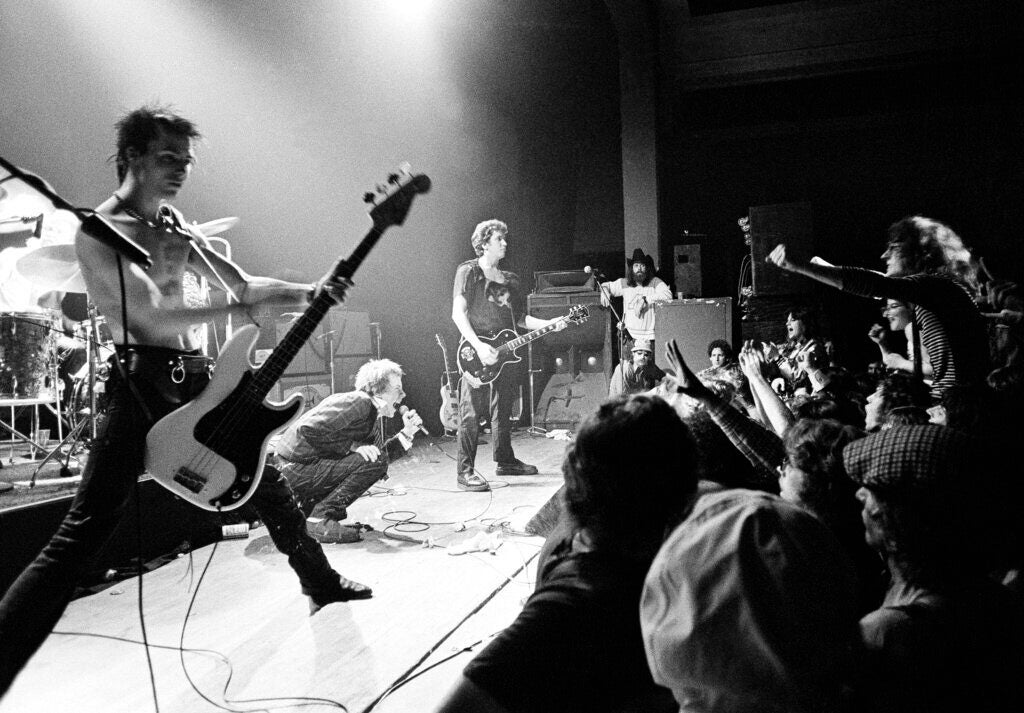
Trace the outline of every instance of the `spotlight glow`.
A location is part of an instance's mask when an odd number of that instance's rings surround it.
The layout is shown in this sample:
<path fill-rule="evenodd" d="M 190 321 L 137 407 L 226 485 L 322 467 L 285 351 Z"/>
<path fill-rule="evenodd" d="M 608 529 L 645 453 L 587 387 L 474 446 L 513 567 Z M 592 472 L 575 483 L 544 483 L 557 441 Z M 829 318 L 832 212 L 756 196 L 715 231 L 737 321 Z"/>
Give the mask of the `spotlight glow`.
<path fill-rule="evenodd" d="M 394 14 L 404 18 L 411 19 L 420 18 L 426 15 L 430 9 L 432 4 L 432 0 L 386 0 L 387 4 Z"/>

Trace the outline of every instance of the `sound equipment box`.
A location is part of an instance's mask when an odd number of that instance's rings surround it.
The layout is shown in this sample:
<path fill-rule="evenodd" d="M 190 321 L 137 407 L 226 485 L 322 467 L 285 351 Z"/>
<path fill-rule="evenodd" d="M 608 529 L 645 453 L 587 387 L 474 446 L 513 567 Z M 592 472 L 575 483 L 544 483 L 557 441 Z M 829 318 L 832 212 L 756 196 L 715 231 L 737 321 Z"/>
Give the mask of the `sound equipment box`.
<path fill-rule="evenodd" d="M 527 296 L 527 310 L 529 315 L 542 319 L 549 319 L 565 315 L 573 305 L 587 305 L 590 316 L 587 321 L 578 325 L 571 324 L 561 331 L 549 334 L 532 343 L 538 347 L 549 348 L 577 345 L 602 345 L 611 343 L 610 332 L 609 310 L 601 306 L 599 293 L 591 291 L 585 292 L 540 294 L 532 293 Z"/>
<path fill-rule="evenodd" d="M 795 252 L 810 256 L 814 250 L 814 238 L 811 203 L 792 203 L 749 207 L 751 246 L 752 287 L 754 296 L 798 294 L 812 291 L 813 281 L 786 271 L 766 262 L 767 255 L 780 243 L 784 243 Z"/>
<path fill-rule="evenodd" d="M 669 368 L 664 353 L 664 345 L 675 338 L 686 363 L 695 373 L 708 366 L 707 347 L 712 340 L 724 339 L 733 345 L 732 297 L 676 300 L 665 303 L 655 303 L 655 364 L 662 368 Z"/>
<path fill-rule="evenodd" d="M 675 288 L 678 294 L 686 298 L 701 297 L 702 293 L 701 244 L 691 243 L 673 246 L 673 257 Z"/>

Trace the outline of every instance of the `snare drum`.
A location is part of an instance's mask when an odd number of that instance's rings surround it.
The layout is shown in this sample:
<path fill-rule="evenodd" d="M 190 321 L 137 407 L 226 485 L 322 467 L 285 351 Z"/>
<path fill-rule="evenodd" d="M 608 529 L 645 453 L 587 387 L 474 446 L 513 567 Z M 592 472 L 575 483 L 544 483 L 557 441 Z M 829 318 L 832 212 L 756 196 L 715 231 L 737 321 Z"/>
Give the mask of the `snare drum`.
<path fill-rule="evenodd" d="M 55 319 L 52 314 L 43 312 L 0 312 L 0 399 L 34 399 L 47 398 L 53 394 L 49 384 L 55 330 Z"/>

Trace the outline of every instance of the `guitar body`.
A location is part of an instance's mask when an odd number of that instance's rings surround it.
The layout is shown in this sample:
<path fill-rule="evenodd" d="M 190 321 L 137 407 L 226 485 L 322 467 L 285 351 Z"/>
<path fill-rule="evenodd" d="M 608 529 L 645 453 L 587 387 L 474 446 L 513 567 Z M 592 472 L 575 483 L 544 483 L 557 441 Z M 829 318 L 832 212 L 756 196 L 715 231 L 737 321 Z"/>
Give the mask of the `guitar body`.
<path fill-rule="evenodd" d="M 219 354 L 213 378 L 204 391 L 194 400 L 174 411 L 156 423 L 147 435 L 146 467 L 156 481 L 180 497 L 205 510 L 226 511 L 240 507 L 249 499 L 259 484 L 266 459 L 266 446 L 272 435 L 286 426 L 298 416 L 304 400 L 300 394 L 294 394 L 282 403 L 253 403 L 245 388 L 254 375 L 249 355 L 258 337 L 259 329 L 251 324 L 238 329 Z"/>
<path fill-rule="evenodd" d="M 482 341 L 498 351 L 498 359 L 494 364 L 488 365 L 483 364 L 474 348 L 463 337 L 460 341 L 457 353 L 457 364 L 460 372 L 469 374 L 483 384 L 490 383 L 498 377 L 506 364 L 520 362 L 521 358 L 511 349 L 505 348 L 507 344 L 520 337 L 511 329 L 505 329 L 490 337 L 479 337 Z"/>
<path fill-rule="evenodd" d="M 442 425 L 445 430 L 457 430 L 458 426 L 458 403 L 457 398 L 447 385 L 442 385 L 440 392 L 442 403 L 439 411 L 439 415 Z"/>

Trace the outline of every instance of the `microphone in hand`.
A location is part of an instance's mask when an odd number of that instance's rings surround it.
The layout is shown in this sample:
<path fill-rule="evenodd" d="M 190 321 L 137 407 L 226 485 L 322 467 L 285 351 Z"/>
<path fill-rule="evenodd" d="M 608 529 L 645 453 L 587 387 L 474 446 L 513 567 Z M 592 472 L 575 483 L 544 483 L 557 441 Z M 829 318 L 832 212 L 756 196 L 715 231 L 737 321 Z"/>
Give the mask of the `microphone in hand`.
<path fill-rule="evenodd" d="M 409 412 L 409 407 L 403 404 L 398 409 L 399 413 L 404 417 L 407 412 Z M 430 432 L 421 424 L 418 426 L 418 430 L 424 434 L 429 436 Z"/>

